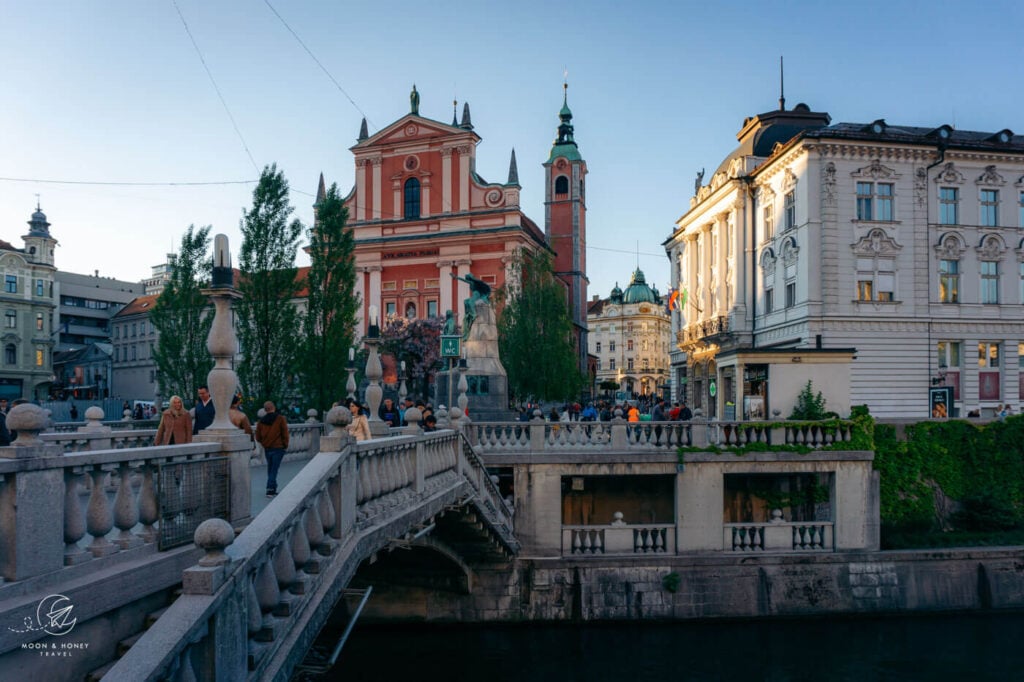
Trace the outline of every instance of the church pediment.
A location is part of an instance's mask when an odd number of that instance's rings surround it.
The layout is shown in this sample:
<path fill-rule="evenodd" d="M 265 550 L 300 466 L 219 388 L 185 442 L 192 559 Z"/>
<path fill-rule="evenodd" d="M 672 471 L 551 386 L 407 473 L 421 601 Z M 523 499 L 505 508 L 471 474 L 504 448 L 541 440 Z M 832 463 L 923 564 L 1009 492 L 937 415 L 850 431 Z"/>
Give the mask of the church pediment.
<path fill-rule="evenodd" d="M 377 146 L 402 144 L 420 142 L 430 139 L 435 140 L 440 137 L 464 138 L 468 136 L 478 140 L 479 136 L 472 132 L 413 114 L 408 114 L 351 148 L 354 151 L 363 150 Z"/>

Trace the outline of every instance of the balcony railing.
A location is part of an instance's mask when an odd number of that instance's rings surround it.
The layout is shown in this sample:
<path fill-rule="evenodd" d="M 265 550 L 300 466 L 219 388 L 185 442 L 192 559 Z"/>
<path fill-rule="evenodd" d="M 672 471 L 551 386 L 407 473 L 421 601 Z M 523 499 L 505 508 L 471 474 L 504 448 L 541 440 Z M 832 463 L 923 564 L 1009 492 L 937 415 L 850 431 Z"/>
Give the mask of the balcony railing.
<path fill-rule="evenodd" d="M 675 524 L 642 524 L 634 525 L 623 524 L 593 526 L 575 525 L 562 527 L 562 556 L 585 555 L 661 554 L 675 554 Z"/>
<path fill-rule="evenodd" d="M 724 550 L 742 552 L 775 551 L 793 552 L 814 551 L 834 551 L 834 523 L 819 521 L 807 522 L 781 522 L 724 524 Z"/>

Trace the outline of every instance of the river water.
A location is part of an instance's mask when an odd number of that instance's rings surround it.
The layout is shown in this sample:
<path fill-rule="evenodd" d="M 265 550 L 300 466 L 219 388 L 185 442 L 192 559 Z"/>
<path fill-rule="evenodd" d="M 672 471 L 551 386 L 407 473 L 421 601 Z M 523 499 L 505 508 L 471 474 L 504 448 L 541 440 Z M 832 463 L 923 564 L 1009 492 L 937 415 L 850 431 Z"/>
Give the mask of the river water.
<path fill-rule="evenodd" d="M 795 682 L 805 680 L 854 682 L 931 680 L 986 681 L 1024 680 L 1024 613 L 1013 613 L 878 617 L 753 620 L 595 625 L 535 624 L 489 626 L 356 626 L 333 671 L 325 679 L 358 681 L 442 680 L 446 682 L 526 682 L 586 680 L 639 682 L 650 680 Z"/>

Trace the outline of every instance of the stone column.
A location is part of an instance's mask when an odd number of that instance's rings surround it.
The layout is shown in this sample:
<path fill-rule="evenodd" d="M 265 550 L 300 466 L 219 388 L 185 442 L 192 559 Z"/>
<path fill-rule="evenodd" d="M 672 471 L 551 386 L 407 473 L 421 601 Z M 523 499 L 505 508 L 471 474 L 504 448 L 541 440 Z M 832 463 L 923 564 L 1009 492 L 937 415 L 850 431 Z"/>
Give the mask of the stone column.
<path fill-rule="evenodd" d="M 63 467 L 19 472 L 6 476 L 0 486 L 0 576 L 9 581 L 16 581 L 58 570 L 64 567 L 64 510 L 62 502 L 66 499 Z M 18 431 L 18 437 L 11 446 L 0 448 L 0 458 L 24 460 L 63 456 L 60 446 L 45 444 L 37 435 L 46 426 L 47 416 L 41 407 L 27 403 L 13 407 L 7 417 L 7 426 Z"/>
<path fill-rule="evenodd" d="M 242 296 L 234 289 L 227 235 L 217 234 L 214 241 L 214 261 L 212 286 L 201 291 L 212 300 L 215 307 L 214 318 L 207 341 L 207 348 L 216 363 L 206 379 L 215 408 L 215 418 L 210 427 L 200 432 L 194 439 L 199 442 L 215 442 L 221 444 L 221 453 L 230 458 L 230 497 L 229 520 L 236 528 L 246 525 L 251 519 L 250 459 L 251 443 L 248 436 L 232 424 L 228 416 L 232 398 L 238 386 L 238 378 L 231 364 L 237 344 L 232 318 L 232 301 Z"/>
<path fill-rule="evenodd" d="M 449 213 L 453 212 L 452 205 L 452 177 L 451 160 L 453 149 L 450 147 L 444 147 L 440 151 L 442 162 L 442 213 Z"/>
<path fill-rule="evenodd" d="M 463 145 L 458 147 L 459 159 L 459 197 L 458 208 L 459 212 L 467 212 L 469 209 L 470 177 L 471 157 L 471 145 Z"/>
<path fill-rule="evenodd" d="M 370 159 L 372 167 L 373 185 L 372 191 L 373 195 L 371 211 L 371 219 L 377 221 L 381 220 L 382 203 L 382 158 L 378 156 Z"/>
<path fill-rule="evenodd" d="M 369 162 L 365 159 L 359 159 L 356 165 L 356 202 L 355 221 L 363 221 L 366 219 L 366 169 Z"/>
<path fill-rule="evenodd" d="M 439 285 L 440 291 L 439 314 L 443 315 L 448 310 L 455 310 L 452 304 L 452 283 L 451 274 L 453 261 L 439 261 L 437 265 L 439 273 Z"/>

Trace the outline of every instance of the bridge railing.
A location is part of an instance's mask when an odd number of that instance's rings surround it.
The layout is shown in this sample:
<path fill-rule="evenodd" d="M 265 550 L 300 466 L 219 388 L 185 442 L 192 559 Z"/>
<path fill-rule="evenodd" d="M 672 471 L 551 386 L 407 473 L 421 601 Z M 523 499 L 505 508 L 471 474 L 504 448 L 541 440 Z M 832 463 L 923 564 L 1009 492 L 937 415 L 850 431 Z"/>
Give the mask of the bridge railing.
<path fill-rule="evenodd" d="M 767 445 L 778 444 L 819 448 L 851 440 L 854 422 L 839 420 L 825 423 L 803 422 L 775 422 L 707 421 L 698 418 L 690 421 L 629 422 L 622 419 L 594 422 L 551 423 L 536 419 L 529 422 L 474 422 L 468 425 L 467 436 L 479 452 L 523 453 L 550 452 L 640 452 L 673 451 L 679 447 L 735 447 L 758 443 Z"/>
<path fill-rule="evenodd" d="M 822 521 L 794 522 L 777 521 L 765 523 L 732 523 L 724 525 L 724 549 L 738 552 L 757 551 L 832 551 L 834 547 L 834 523 Z"/>
<path fill-rule="evenodd" d="M 188 679 L 244 680 L 274 676 L 273 663 L 295 646 L 292 628 L 304 628 L 315 616 L 324 618 L 334 604 L 322 596 L 345 586 L 338 578 L 341 563 L 351 559 L 361 537 L 394 522 L 422 500 L 431 499 L 439 490 L 468 482 L 480 498 L 510 524 L 511 516 L 477 456 L 464 446 L 458 433 L 446 430 L 426 435 L 390 437 L 357 443 L 338 430 L 321 439 L 320 451 L 237 537 L 216 520 L 205 523 L 196 533 L 196 543 L 208 551 L 198 565 L 184 571 L 184 593 L 109 672 L 113 679 L 140 680 Z"/>

